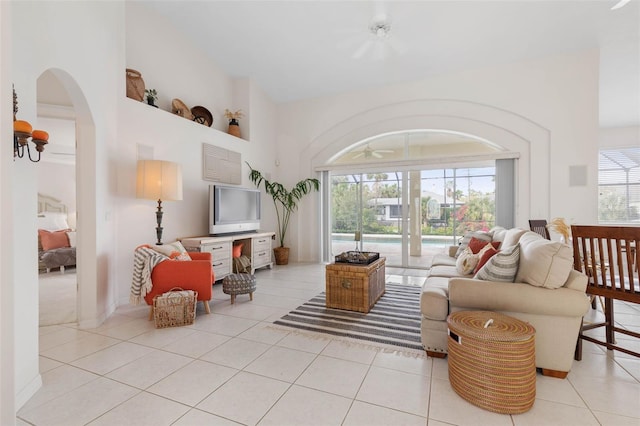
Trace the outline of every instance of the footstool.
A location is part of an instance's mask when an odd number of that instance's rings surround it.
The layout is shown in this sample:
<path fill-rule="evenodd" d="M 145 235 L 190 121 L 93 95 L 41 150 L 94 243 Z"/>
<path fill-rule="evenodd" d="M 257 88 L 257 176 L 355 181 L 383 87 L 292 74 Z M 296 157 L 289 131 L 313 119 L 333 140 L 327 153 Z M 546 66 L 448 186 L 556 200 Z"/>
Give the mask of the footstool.
<path fill-rule="evenodd" d="M 254 275 L 244 273 L 232 274 L 228 275 L 223 278 L 223 293 L 231 295 L 231 304 L 235 304 L 235 296 L 239 294 L 245 294 L 249 293 L 250 300 L 253 300 L 253 293 L 256 288 L 256 281 Z"/>
<path fill-rule="evenodd" d="M 526 412 L 533 406 L 536 393 L 535 340 L 535 329 L 529 324 L 520 320 L 500 313 L 485 311 L 458 311 L 447 316 L 448 332 L 448 367 L 450 383 L 458 395 L 475 405 L 494 412 L 505 414 L 514 414 Z"/>

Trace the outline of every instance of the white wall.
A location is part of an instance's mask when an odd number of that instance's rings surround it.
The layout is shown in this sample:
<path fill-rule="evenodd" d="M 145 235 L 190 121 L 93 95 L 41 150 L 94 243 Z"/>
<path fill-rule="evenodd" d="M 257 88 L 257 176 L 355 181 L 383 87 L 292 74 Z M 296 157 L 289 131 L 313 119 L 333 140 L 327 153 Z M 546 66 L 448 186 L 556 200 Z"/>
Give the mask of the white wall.
<path fill-rule="evenodd" d="M 599 136 L 599 148 L 619 148 L 636 147 L 640 146 L 640 126 L 630 126 L 628 127 L 605 128 L 600 129 Z"/>
<path fill-rule="evenodd" d="M 37 168 L 38 184 L 37 182 L 38 192 L 41 194 L 53 197 L 61 201 L 67 207 L 68 217 L 68 223 L 72 229 L 76 227 L 75 215 L 76 213 L 76 186 L 75 165 L 56 163 L 41 160 Z M 46 155 L 46 149 L 44 155 Z"/>
<path fill-rule="evenodd" d="M 519 166 L 519 180 L 524 181 L 531 192 L 531 201 L 517 213 L 517 226 L 527 226 L 527 218 L 562 216 L 581 223 L 593 223 L 597 216 L 596 192 L 598 131 L 598 51 L 588 51 L 565 55 L 438 76 L 420 81 L 281 105 L 279 109 L 278 155 L 282 165 L 277 170 L 279 179 L 291 183 L 314 174 L 313 165 L 319 159 L 328 158 L 323 150 L 328 142 L 338 141 L 342 148 L 357 141 L 368 127 L 383 131 L 394 130 L 398 122 L 419 123 L 422 115 L 408 112 L 407 105 L 427 103 L 435 105 L 423 119 L 427 128 L 449 128 L 448 124 L 438 127 L 438 123 L 446 123 L 478 120 L 496 130 L 502 129 L 513 135 L 541 134 L 519 144 L 524 157 Z M 299 260 L 320 260 L 318 234 L 312 238 L 296 229 L 301 223 L 297 221 L 288 238 L 293 242 L 292 257 Z M 568 174 L 571 165 L 585 165 L 588 170 L 588 184 L 582 187 L 569 187 Z M 317 229 L 318 220 L 316 199 L 304 203 L 298 216 L 305 215 L 304 229 Z M 538 130 L 523 132 L 518 128 L 527 123 Z M 503 111 L 510 122 L 501 122 L 495 111 Z M 301 166 L 292 166 L 288 158 L 295 159 Z M 509 144 L 499 139 L 493 141 L 504 146 Z M 333 135 L 332 130 L 339 127 L 343 131 Z M 385 111 L 387 116 L 376 115 L 375 111 Z M 438 116 L 439 105 L 445 105 Z M 453 103 L 467 107 L 451 107 Z M 520 194 L 522 198 L 528 198 L 530 194 Z"/>
<path fill-rule="evenodd" d="M 178 238 L 208 235 L 208 186 L 214 182 L 202 180 L 202 143 L 211 144 L 240 153 L 242 158 L 242 186 L 249 187 L 247 162 L 259 169 L 275 161 L 275 106 L 264 93 L 249 79 L 232 80 L 165 21 L 163 17 L 137 4 L 126 3 L 126 67 L 135 69 L 141 72 L 147 88 L 156 88 L 160 95 L 157 109 L 124 96 L 119 97 L 120 116 L 117 155 L 112 164 L 117 173 L 117 183 L 114 189 L 115 218 L 119 235 L 115 243 L 117 298 L 119 304 L 128 304 L 131 281 L 134 249 L 139 245 L 156 243 L 155 222 L 156 201 L 135 198 L 135 179 L 138 145 L 150 147 L 154 159 L 174 161 L 181 164 L 183 177 L 183 201 L 163 202 L 163 242 L 171 242 Z M 201 104 L 214 115 L 214 126 L 210 128 L 170 113 L 172 98 L 179 98 L 189 107 Z M 243 109 L 247 115 L 240 123 L 246 141 L 227 134 L 227 121 L 223 115 L 225 109 Z M 266 213 L 261 223 L 264 229 L 273 229 L 274 217 Z"/>
<path fill-rule="evenodd" d="M 15 344 L 14 301 L 14 281 L 13 260 L 14 247 L 10 244 L 1 244 L 0 249 L 0 424 L 13 424 L 15 420 L 15 352 L 13 348 Z M 12 68 L 11 63 L 12 41 L 11 2 L 0 2 L 0 99 L 7 100 L 0 103 L 0 140 L 11 140 L 13 131 L 12 124 L 13 113 L 8 108 L 8 101 L 11 97 Z M 11 206 L 13 195 L 13 179 L 12 175 L 13 167 L 12 147 L 5 143 L 0 146 L 0 240 L 7 242 L 13 242 L 13 210 Z"/>
<path fill-rule="evenodd" d="M 84 173 L 79 193 L 90 194 L 83 200 L 79 200 L 81 215 L 77 224 L 81 231 L 78 235 L 79 261 L 86 259 L 84 266 L 78 270 L 80 304 L 79 317 L 81 325 L 95 324 L 108 315 L 113 306 L 109 292 L 109 270 L 116 266 L 110 261 L 115 231 L 112 221 L 95 213 L 105 211 L 113 173 L 109 171 L 107 148 L 117 135 L 116 109 L 118 93 L 123 93 L 124 81 L 120 76 L 125 63 L 122 56 L 124 10 L 121 2 L 13 2 L 11 9 L 13 52 L 11 63 L 13 77 L 20 104 L 19 118 L 28 120 L 37 126 L 36 103 L 36 82 L 41 73 L 50 68 L 63 80 L 64 87 L 69 91 L 78 115 L 78 142 L 78 160 Z M 13 285 L 16 310 L 13 323 L 15 327 L 15 377 L 16 406 L 21 406 L 38 388 L 40 381 L 38 369 L 38 281 L 37 272 L 33 265 L 37 264 L 37 237 L 34 232 L 37 202 L 37 165 L 23 159 L 13 163 L 12 175 L 16 182 L 13 187 L 12 204 L 13 214 L 22 219 L 15 224 L 11 247 L 15 252 Z"/>

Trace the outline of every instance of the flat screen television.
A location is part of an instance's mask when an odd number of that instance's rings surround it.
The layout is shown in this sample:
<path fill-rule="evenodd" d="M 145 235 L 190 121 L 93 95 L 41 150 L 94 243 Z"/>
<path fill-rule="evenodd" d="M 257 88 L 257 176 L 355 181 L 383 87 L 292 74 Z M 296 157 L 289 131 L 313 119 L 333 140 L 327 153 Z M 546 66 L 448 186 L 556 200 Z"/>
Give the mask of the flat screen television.
<path fill-rule="evenodd" d="M 261 192 L 257 189 L 249 189 L 245 188 L 219 185 L 209 185 L 209 232 L 210 236 L 223 234 L 255 232 L 260 229 L 261 207 Z"/>

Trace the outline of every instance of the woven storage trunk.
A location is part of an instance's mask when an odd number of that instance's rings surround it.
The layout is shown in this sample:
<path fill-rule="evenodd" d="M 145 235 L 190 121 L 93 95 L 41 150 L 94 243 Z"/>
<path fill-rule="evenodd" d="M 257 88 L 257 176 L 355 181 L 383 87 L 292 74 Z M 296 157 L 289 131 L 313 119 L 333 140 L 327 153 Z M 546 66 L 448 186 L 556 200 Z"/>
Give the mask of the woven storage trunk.
<path fill-rule="evenodd" d="M 195 317 L 198 292 L 191 290 L 184 290 L 180 288 L 174 288 L 168 292 L 155 296 L 153 300 L 155 327 L 162 328 L 193 324 Z"/>
<path fill-rule="evenodd" d="M 535 329 L 529 324 L 519 320 L 496 312 L 478 311 L 461 311 L 450 314 L 447 319 L 449 329 L 448 346 L 448 363 L 450 383 L 456 393 L 468 401 L 478 406 L 491 411 L 504 414 L 514 414 L 526 412 L 533 406 L 536 391 L 535 344 Z"/>
<path fill-rule="evenodd" d="M 343 309 L 367 313 L 385 292 L 385 258 L 381 258 L 368 265 L 357 265 L 334 263 L 326 266 L 326 307 L 331 308 Z"/>

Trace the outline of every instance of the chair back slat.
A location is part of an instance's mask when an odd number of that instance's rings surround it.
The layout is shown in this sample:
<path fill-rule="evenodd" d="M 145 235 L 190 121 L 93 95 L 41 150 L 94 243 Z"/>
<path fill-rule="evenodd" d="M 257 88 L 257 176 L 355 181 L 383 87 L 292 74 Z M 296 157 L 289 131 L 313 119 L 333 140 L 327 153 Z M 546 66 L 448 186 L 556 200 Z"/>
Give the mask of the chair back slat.
<path fill-rule="evenodd" d="M 637 268 L 640 257 L 637 249 L 640 245 L 640 227 L 602 226 L 593 226 L 571 225 L 574 256 L 574 269 L 583 273 L 589 277 L 587 293 L 631 302 L 640 303 L 640 279 Z"/>
<path fill-rule="evenodd" d="M 547 227 L 547 221 L 544 219 L 540 220 L 529 220 L 529 222 L 530 230 L 537 233 L 545 238 L 545 239 L 550 240 L 550 235 L 549 231 Z"/>

